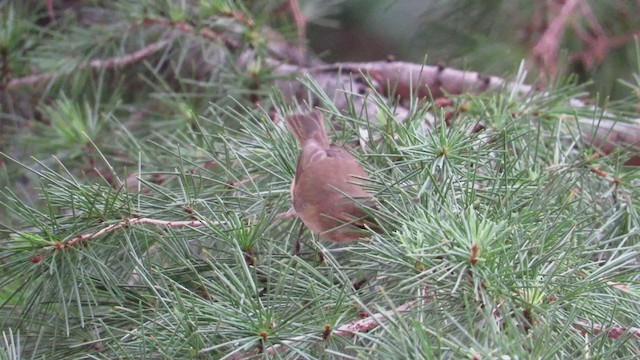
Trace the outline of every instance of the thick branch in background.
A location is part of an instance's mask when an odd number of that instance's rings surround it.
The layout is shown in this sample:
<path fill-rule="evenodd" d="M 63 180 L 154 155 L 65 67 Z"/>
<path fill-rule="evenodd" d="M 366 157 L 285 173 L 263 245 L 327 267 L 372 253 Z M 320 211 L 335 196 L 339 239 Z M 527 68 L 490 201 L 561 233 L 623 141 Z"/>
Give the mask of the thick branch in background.
<path fill-rule="evenodd" d="M 414 94 L 420 97 L 440 98 L 450 94 L 455 95 L 467 93 L 495 92 L 503 89 L 522 95 L 530 95 L 547 96 L 545 92 L 536 90 L 533 86 L 508 81 L 497 76 L 486 76 L 476 72 L 453 69 L 440 66 L 428 66 L 403 62 L 374 62 L 370 63 L 341 63 L 306 68 L 287 64 L 275 64 L 273 71 L 280 75 L 299 76 L 304 73 L 315 80 L 332 99 L 339 110 L 347 110 L 348 103 L 340 89 L 363 94 L 371 84 L 382 94 L 393 93 L 402 101 L 406 101 Z M 629 151 L 632 155 L 627 165 L 640 165 L 640 119 L 632 119 L 628 122 L 620 122 L 617 115 L 586 103 L 578 99 L 572 99 L 567 105 L 567 109 L 586 110 L 597 118 L 575 116 L 580 126 L 585 145 L 594 145 L 607 155 L 617 150 Z M 282 80 L 275 83 L 285 95 L 304 100 L 309 96 L 303 83 L 293 80 Z M 377 112 L 376 102 L 359 99 L 354 101 L 359 105 L 366 101 L 364 105 L 369 115 L 374 116 Z M 396 109 L 396 121 L 402 122 L 410 110 L 399 105 Z M 375 81 L 369 82 L 363 80 L 363 76 L 368 76 Z"/>

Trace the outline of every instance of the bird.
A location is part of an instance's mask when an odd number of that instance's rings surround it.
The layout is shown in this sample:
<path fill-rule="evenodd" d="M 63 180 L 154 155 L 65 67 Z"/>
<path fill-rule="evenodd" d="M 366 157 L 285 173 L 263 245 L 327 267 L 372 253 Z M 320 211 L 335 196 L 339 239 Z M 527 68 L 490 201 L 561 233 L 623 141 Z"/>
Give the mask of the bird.
<path fill-rule="evenodd" d="M 300 145 L 301 149 L 291 187 L 292 202 L 295 213 L 312 233 L 320 234 L 320 239 L 325 239 L 338 243 L 347 243 L 372 235 L 369 229 L 378 232 L 382 232 L 377 223 L 363 207 L 375 208 L 376 203 L 372 193 L 365 190 L 362 185 L 371 182 L 368 174 L 352 154 L 340 146 L 331 144 L 325 130 L 323 116 L 317 109 L 309 112 L 290 115 L 286 120 L 287 126 Z"/>

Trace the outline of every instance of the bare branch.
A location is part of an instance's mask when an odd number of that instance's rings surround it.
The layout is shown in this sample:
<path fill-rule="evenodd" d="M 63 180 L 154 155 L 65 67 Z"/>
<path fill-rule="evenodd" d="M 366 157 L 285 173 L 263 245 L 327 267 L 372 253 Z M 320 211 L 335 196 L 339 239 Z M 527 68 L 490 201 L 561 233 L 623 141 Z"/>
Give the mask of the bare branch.
<path fill-rule="evenodd" d="M 564 33 L 565 24 L 570 16 L 577 10 L 581 0 L 566 0 L 558 15 L 549 25 L 547 29 L 533 49 L 532 54 L 535 61 L 538 65 L 546 74 L 551 76 L 555 75 L 557 71 L 558 51 L 560 43 Z"/>
<path fill-rule="evenodd" d="M 600 23 L 597 19 L 592 9 L 589 5 L 587 1 L 581 1 L 579 5 L 579 10 L 582 15 L 587 21 L 591 30 L 593 31 L 596 36 L 606 36 L 606 32 Z"/>
<path fill-rule="evenodd" d="M 572 63 L 581 62 L 586 69 L 591 69 L 603 61 L 610 51 L 625 45 L 636 37 L 640 35 L 640 30 L 616 36 L 598 35 L 589 37 L 583 40 L 586 44 L 586 49 L 582 51 L 572 55 L 570 60 Z"/>
<path fill-rule="evenodd" d="M 64 243 L 64 246 L 72 246 L 80 241 L 94 239 L 115 231 L 125 228 L 131 225 L 142 224 L 150 224 L 175 228 L 184 227 L 198 227 L 210 224 L 214 225 L 218 225 L 218 222 L 204 222 L 196 220 L 184 221 L 169 221 L 146 218 L 132 218 L 130 219 L 126 219 L 118 223 L 107 226 L 96 232 L 82 234 L 70 239 Z"/>

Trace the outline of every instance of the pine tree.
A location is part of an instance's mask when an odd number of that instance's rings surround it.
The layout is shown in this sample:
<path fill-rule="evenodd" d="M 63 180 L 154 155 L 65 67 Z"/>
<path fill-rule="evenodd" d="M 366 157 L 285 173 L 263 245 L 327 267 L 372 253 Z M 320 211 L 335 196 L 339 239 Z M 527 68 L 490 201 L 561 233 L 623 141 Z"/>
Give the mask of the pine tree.
<path fill-rule="evenodd" d="M 315 74 L 293 74 L 304 95 L 291 100 L 276 58 L 290 66 L 311 66 L 316 60 L 305 55 L 290 17 L 292 1 L 11 1 L 0 3 L 0 81 L 2 85 L 2 197 L 0 247 L 0 353 L 3 358 L 344 358 L 634 358 L 640 345 L 638 277 L 640 236 L 638 169 L 622 165 L 634 156 L 632 147 L 603 152 L 586 140 L 579 117 L 597 122 L 613 114 L 621 121 L 634 121 L 632 100 L 604 112 L 597 108 L 573 108 L 570 103 L 585 92 L 572 81 L 559 81 L 547 91 L 519 94 L 512 88 L 490 93 L 446 95 L 438 101 L 388 98 L 386 93 L 348 89 L 331 94 Z M 349 148 L 368 171 L 379 207 L 368 209 L 384 229 L 367 240 L 341 245 L 322 242 L 297 220 L 278 217 L 291 207 L 290 187 L 300 149 L 281 119 L 311 106 L 321 110 L 330 121 L 332 140 Z M 403 106 L 409 109 L 400 123 L 395 117 Z M 365 76 L 360 85 L 376 82 Z"/>

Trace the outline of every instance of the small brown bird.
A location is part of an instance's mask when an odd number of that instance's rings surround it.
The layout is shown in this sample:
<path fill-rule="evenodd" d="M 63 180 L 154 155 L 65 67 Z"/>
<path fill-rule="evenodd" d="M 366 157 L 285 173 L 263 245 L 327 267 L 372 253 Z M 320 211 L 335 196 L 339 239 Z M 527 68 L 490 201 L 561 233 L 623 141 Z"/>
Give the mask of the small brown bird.
<path fill-rule="evenodd" d="M 291 189 L 294 210 L 303 222 L 312 232 L 317 233 L 323 238 L 341 243 L 350 242 L 372 234 L 366 230 L 365 225 L 376 231 L 380 231 L 376 224 L 363 209 L 360 204 L 374 206 L 375 202 L 371 193 L 365 191 L 361 185 L 369 181 L 368 174 L 352 155 L 340 146 L 330 144 L 324 128 L 322 113 L 314 110 L 308 113 L 292 115 L 287 118 L 287 125 L 300 144 L 302 149 L 297 165 L 295 177 Z"/>

